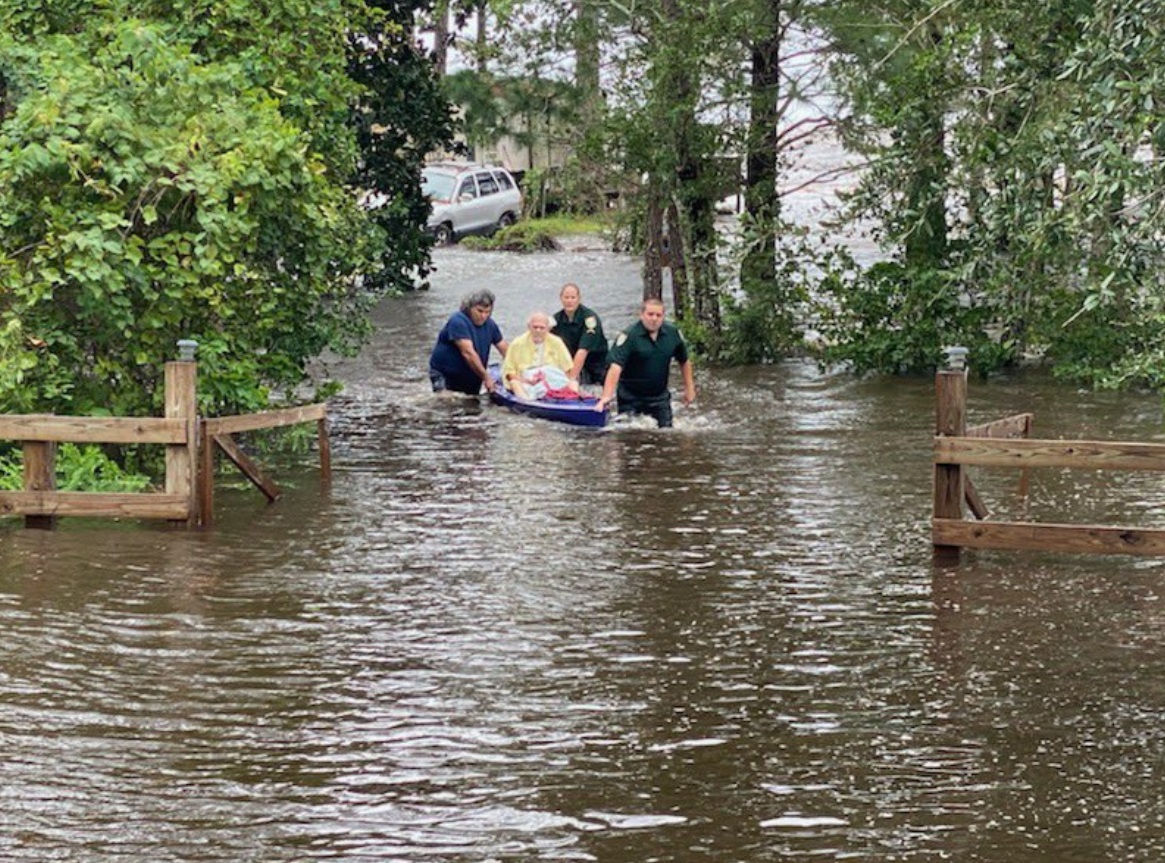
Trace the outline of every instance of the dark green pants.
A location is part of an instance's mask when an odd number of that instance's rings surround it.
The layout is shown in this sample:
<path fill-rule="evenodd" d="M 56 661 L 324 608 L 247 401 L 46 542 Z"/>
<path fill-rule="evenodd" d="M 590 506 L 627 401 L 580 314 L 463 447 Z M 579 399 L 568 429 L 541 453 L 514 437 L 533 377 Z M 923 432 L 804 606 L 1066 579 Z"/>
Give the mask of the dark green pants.
<path fill-rule="evenodd" d="M 673 427 L 673 416 L 670 391 L 657 396 L 649 397 L 636 396 L 620 391 L 617 398 L 618 409 L 620 414 L 638 414 L 652 416 L 661 428 Z"/>

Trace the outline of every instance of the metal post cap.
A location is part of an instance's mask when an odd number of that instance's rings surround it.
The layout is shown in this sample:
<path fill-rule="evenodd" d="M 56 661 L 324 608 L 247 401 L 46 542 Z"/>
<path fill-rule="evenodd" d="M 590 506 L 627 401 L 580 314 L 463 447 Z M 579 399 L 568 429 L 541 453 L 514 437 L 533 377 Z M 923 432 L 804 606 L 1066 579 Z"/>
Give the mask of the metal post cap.
<path fill-rule="evenodd" d="M 178 351 L 178 357 L 179 361 L 194 361 L 195 355 L 198 345 L 197 341 L 189 339 L 182 339 L 177 341 Z"/>
<path fill-rule="evenodd" d="M 962 346 L 949 346 L 944 348 L 948 369 L 952 371 L 960 371 L 966 369 L 967 359 L 969 349 Z"/>

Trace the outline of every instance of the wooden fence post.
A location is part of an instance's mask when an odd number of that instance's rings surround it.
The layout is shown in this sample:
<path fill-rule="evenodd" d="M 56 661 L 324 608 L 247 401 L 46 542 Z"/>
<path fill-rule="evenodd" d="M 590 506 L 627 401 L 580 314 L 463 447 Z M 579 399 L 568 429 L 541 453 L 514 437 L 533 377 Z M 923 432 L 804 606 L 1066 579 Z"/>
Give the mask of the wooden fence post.
<path fill-rule="evenodd" d="M 50 441 L 24 441 L 23 446 L 23 487 L 26 492 L 51 491 L 56 490 L 56 471 L 55 462 L 57 443 Z M 57 517 L 52 515 L 26 515 L 24 519 L 25 528 L 52 530 L 56 527 Z"/>
<path fill-rule="evenodd" d="M 201 526 L 210 526 L 214 520 L 215 445 L 211 437 L 207 432 L 207 421 L 203 419 L 198 422 L 199 430 L 199 465 L 197 473 L 198 496 L 198 519 Z"/>
<path fill-rule="evenodd" d="M 966 435 L 967 372 L 965 364 L 966 348 L 948 348 L 948 369 L 936 373 L 936 413 L 935 436 L 961 437 Z M 934 467 L 933 512 L 934 518 L 962 520 L 963 516 L 963 504 L 965 496 L 965 468 L 960 464 L 944 464 L 936 463 Z M 934 546 L 935 554 L 945 559 L 958 558 L 959 547 L 936 544 Z"/>
<path fill-rule="evenodd" d="M 331 481 L 332 477 L 331 466 L 330 443 L 327 418 L 325 416 L 317 421 L 318 441 L 320 461 L 321 479 L 325 488 Z"/>
<path fill-rule="evenodd" d="M 181 495 L 187 502 L 187 513 L 184 523 L 188 526 L 196 524 L 198 515 L 195 477 L 198 449 L 197 394 L 197 364 L 193 357 L 198 343 L 189 340 L 179 340 L 179 360 L 166 363 L 164 376 L 165 384 L 165 417 L 186 420 L 187 438 L 185 445 L 167 445 L 165 458 L 166 468 L 165 490 L 167 494 Z"/>

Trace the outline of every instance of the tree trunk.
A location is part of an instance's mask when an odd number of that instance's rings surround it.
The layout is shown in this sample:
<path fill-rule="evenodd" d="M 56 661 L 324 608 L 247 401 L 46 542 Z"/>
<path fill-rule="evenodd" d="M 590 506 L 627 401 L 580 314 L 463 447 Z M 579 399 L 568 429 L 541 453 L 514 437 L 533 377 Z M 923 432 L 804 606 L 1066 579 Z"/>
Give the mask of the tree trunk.
<path fill-rule="evenodd" d="M 778 170 L 778 135 L 781 32 L 779 14 L 782 0 L 766 0 L 762 23 L 751 51 L 750 123 L 746 158 L 745 207 L 754 236 L 741 264 L 741 286 L 747 294 L 759 294 L 776 280 L 775 233 L 780 211 L 780 202 L 777 190 Z"/>
<path fill-rule="evenodd" d="M 665 90 L 674 96 L 674 105 L 685 108 L 671 128 L 671 137 L 675 156 L 676 178 L 660 178 L 663 189 L 676 182 L 679 206 L 682 210 L 680 222 L 686 242 L 677 251 L 684 255 L 690 303 L 674 310 L 677 320 L 687 318 L 700 308 L 704 316 L 697 320 L 714 332 L 718 329 L 719 323 L 715 253 L 717 238 L 714 225 L 714 183 L 709 182 L 707 154 L 702 150 L 698 136 L 700 126 L 694 111 L 696 85 L 691 66 L 673 62 L 668 68 L 669 78 Z M 666 21 L 662 30 L 684 27 L 683 13 L 676 0 L 664 0 L 663 11 Z"/>
<path fill-rule="evenodd" d="M 646 217 L 644 245 L 643 299 L 662 299 L 663 288 L 662 281 L 662 269 L 664 256 L 663 227 L 663 209 L 658 195 L 652 191 L 649 198 Z"/>
<path fill-rule="evenodd" d="M 576 85 L 580 93 L 584 123 L 595 118 L 601 95 L 600 86 L 600 50 L 598 36 L 598 14 L 595 0 L 575 0 L 576 24 L 574 34 L 574 47 L 576 63 Z"/>
<path fill-rule="evenodd" d="M 487 65 L 488 9 L 487 0 L 478 0 L 476 8 L 477 27 L 476 32 L 476 66 L 479 73 L 484 74 L 487 70 Z"/>
<path fill-rule="evenodd" d="M 449 34 L 449 0 L 436 0 L 433 11 L 434 17 L 433 27 L 434 37 L 434 66 L 438 79 L 444 78 L 447 73 L 447 65 Z"/>
<path fill-rule="evenodd" d="M 669 205 L 667 212 L 666 232 L 668 253 L 667 264 L 671 273 L 673 308 L 678 312 L 689 308 L 689 280 L 683 230 L 679 210 L 673 200 Z"/>

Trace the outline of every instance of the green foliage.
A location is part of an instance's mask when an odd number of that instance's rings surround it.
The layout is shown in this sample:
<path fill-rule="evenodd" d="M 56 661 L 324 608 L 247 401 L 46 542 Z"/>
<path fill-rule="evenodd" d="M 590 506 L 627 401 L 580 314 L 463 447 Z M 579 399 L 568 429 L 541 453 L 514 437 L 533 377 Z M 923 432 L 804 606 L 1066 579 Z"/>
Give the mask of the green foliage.
<path fill-rule="evenodd" d="M 990 316 L 966 294 L 962 286 L 946 274 L 926 269 L 909 269 L 900 263 L 879 263 L 849 279 L 842 273 L 832 273 L 820 285 L 823 301 L 820 311 L 821 357 L 826 364 L 844 363 L 858 373 L 870 372 L 919 373 L 940 367 L 945 346 L 958 344 L 969 348 L 977 370 L 984 373 L 995 370 L 1013 357 L 986 331 Z"/>
<path fill-rule="evenodd" d="M 727 362 L 747 364 L 773 362 L 804 349 L 804 323 L 810 316 L 809 272 L 833 272 L 839 280 L 856 267 L 844 251 L 811 242 L 806 231 L 784 223 L 756 222 L 746 215 L 742 222 L 741 240 L 737 246 L 741 271 L 740 293 L 726 304 L 723 338 L 716 358 Z M 749 263 L 755 260 L 756 247 L 767 249 L 765 272 L 756 274 L 751 273 Z"/>
<path fill-rule="evenodd" d="M 377 294 L 411 290 L 429 274 L 432 237 L 424 230 L 431 205 L 420 189 L 420 171 L 428 152 L 452 145 L 452 111 L 428 60 L 412 41 L 414 11 L 429 4 L 423 0 L 369 0 L 367 13 L 358 16 L 348 37 L 349 75 L 361 89 L 350 116 L 360 154 L 352 184 L 385 204 L 372 210 L 371 217 L 386 239 L 372 248 L 373 264 L 363 275 L 362 287 Z"/>
<path fill-rule="evenodd" d="M 541 221 L 523 220 L 498 231 L 491 237 L 473 236 L 461 241 L 466 248 L 486 250 L 523 252 L 554 251 L 562 249 L 554 236 Z"/>
<path fill-rule="evenodd" d="M 472 69 L 461 70 L 444 78 L 444 91 L 449 100 L 461 108 L 460 125 L 471 148 L 475 149 L 507 135 L 526 150 L 531 163 L 546 159 L 551 153 L 535 151 L 540 145 L 552 149 L 556 140 L 567 136 L 577 103 L 577 93 L 570 83 L 542 77 L 536 67 L 515 76 L 499 76 Z"/>
<path fill-rule="evenodd" d="M 118 492 L 141 492 L 150 489 L 150 480 L 148 476 L 127 472 L 97 446 L 79 446 L 65 442 L 58 447 L 55 460 L 57 489 L 61 491 Z M 23 487 L 23 464 L 18 450 L 8 453 L 0 453 L 0 489 L 18 490 Z"/>
<path fill-rule="evenodd" d="M 576 154 L 567 157 L 562 165 L 554 168 L 533 168 L 525 172 L 522 182 L 524 212 L 530 218 L 548 218 L 563 214 L 604 218 L 609 194 L 616 194 L 628 185 L 626 181 L 619 178 L 616 166 L 602 166 L 597 161 L 585 159 Z"/>
<path fill-rule="evenodd" d="M 163 0 L 129 5 L 113 0 L 71 17 L 60 2 L 5 7 L 0 39 L 0 76 L 7 88 L 0 118 L 0 411 L 51 409 L 81 415 L 103 410 L 119 414 L 156 413 L 161 403 L 161 369 L 180 337 L 201 342 L 201 408 L 208 413 L 227 413 L 266 405 L 271 392 L 290 393 L 304 379 L 308 362 L 325 348 L 351 353 L 369 331 L 367 312 L 381 291 L 402 287 L 414 270 L 423 268 L 428 247 L 420 235 L 426 209 L 416 184 L 421 151 L 396 147 L 409 128 L 398 86 L 413 86 L 428 74 L 420 56 L 403 50 L 408 33 L 389 17 L 337 0 L 311 4 L 288 0 L 269 4 L 196 2 L 179 7 Z M 437 99 L 410 106 L 422 148 L 442 128 Z M 349 76 L 349 57 L 376 52 L 353 34 L 356 25 L 376 32 L 389 45 L 362 67 L 362 83 Z M 359 206 L 353 178 L 384 194 L 389 203 L 374 215 Z M 391 13 L 407 20 L 412 9 L 391 4 Z M 366 120 L 363 138 L 351 124 L 355 114 Z M 386 243 L 385 227 L 396 229 L 399 241 Z M 390 100 L 397 113 L 378 114 Z"/>
<path fill-rule="evenodd" d="M 1156 157 L 1165 53 L 1158 0 L 1084 2 L 1036 5 L 943 3 L 938 0 L 880 0 L 815 6 L 817 19 L 833 39 L 834 70 L 846 112 L 842 129 L 849 146 L 870 156 L 869 167 L 850 203 L 854 215 L 873 225 L 892 257 L 907 264 L 900 273 L 877 266 L 852 288 L 827 290 L 837 301 L 831 355 L 871 369 L 923 368 L 937 345 L 955 339 L 971 346 L 979 370 L 1035 354 L 1046 357 L 1059 375 L 1101 386 L 1160 385 L 1165 210 L 1156 204 L 1165 181 L 1165 165 Z"/>
<path fill-rule="evenodd" d="M 1053 371 L 1059 377 L 1104 389 L 1147 389 L 1165 391 L 1165 317 L 1158 292 L 1146 292 L 1138 297 L 1133 308 L 1112 292 L 1088 294 L 1082 305 L 1079 292 L 1058 289 L 1045 299 L 1049 312 L 1034 329 L 1033 334 L 1055 359 Z"/>
<path fill-rule="evenodd" d="M 611 229 L 612 219 L 606 214 L 592 215 L 565 213 L 531 221 L 549 234 L 558 237 L 577 235 L 603 235 Z"/>
<path fill-rule="evenodd" d="M 18 491 L 23 488 L 23 463 L 19 453 L 14 450 L 9 453 L 0 447 L 0 490 Z"/>

